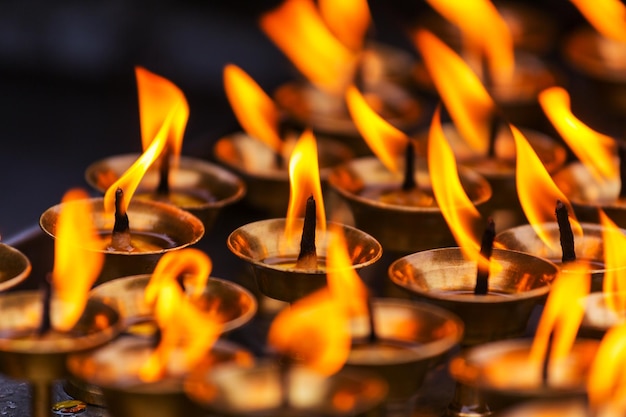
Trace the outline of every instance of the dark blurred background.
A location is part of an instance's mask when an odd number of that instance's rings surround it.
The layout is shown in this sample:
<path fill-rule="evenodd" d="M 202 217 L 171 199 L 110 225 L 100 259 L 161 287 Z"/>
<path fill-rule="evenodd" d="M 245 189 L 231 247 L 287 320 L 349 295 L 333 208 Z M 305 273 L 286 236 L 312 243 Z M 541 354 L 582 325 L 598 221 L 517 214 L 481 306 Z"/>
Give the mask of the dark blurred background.
<path fill-rule="evenodd" d="M 289 63 L 258 29 L 256 21 L 260 14 L 280 3 L 276 0 L 187 1 L 150 0 L 142 1 L 115 0 L 97 1 L 4 0 L 0 5 L 0 232 L 3 241 L 36 224 L 42 211 L 59 202 L 66 189 L 75 186 L 87 187 L 82 175 L 88 164 L 107 156 L 140 150 L 139 122 L 134 66 L 140 65 L 171 80 L 186 93 L 191 111 L 183 152 L 191 150 L 195 154 L 209 155 L 212 142 L 221 135 L 238 128 L 223 93 L 221 75 L 224 63 L 237 63 L 268 91 L 296 74 Z M 415 53 L 404 32 L 425 7 L 421 0 L 370 0 L 375 29 L 371 36 Z M 581 19 L 567 0 L 536 0 L 535 4 L 553 16 L 562 31 Z"/>

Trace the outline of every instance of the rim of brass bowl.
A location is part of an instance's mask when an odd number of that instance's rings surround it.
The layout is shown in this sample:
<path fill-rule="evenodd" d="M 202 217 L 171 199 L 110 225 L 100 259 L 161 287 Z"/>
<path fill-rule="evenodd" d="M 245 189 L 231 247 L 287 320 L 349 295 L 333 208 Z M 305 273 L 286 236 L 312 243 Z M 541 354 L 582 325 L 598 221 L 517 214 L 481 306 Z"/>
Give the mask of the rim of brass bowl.
<path fill-rule="evenodd" d="M 145 303 L 143 297 L 144 291 L 151 277 L 150 273 L 139 275 L 117 278 L 94 287 L 90 293 L 91 297 L 101 299 L 105 302 L 117 307 L 127 326 L 152 319 L 151 309 Z M 226 299 L 236 299 L 242 309 L 235 314 L 225 314 L 228 310 L 224 306 L 231 306 L 230 302 L 218 303 L 217 314 L 224 313 L 227 319 L 222 325 L 222 333 L 231 331 L 244 325 L 254 317 L 258 308 L 256 299 L 251 292 L 238 284 L 227 280 L 211 276 L 207 281 L 206 287 L 202 293 L 210 299 L 217 298 L 221 295 Z"/>
<path fill-rule="evenodd" d="M 42 310 L 41 295 L 39 291 L 19 291 L 0 295 L 0 309 L 3 313 L 3 319 L 0 324 L 0 352 L 25 354 L 30 356 L 47 355 L 56 355 L 87 350 L 101 345 L 113 339 L 122 331 L 123 324 L 119 313 L 110 305 L 100 300 L 90 298 L 81 317 L 71 332 L 65 333 L 58 333 L 58 337 L 52 338 L 27 338 L 18 336 L 36 332 L 41 320 Z M 55 303 L 53 299 L 52 309 L 55 310 Z"/>
<path fill-rule="evenodd" d="M 497 284 L 508 277 L 513 277 L 518 273 L 521 279 L 530 267 L 538 268 L 544 274 L 535 281 L 529 283 L 537 286 L 523 289 L 515 292 L 505 291 L 509 296 L 505 297 L 476 296 L 469 299 L 466 294 L 460 294 L 448 291 L 467 291 L 473 293 L 474 289 L 476 273 L 476 262 L 467 260 L 459 247 L 449 247 L 417 252 L 398 259 L 391 264 L 388 269 L 388 275 L 395 284 L 428 299 L 462 303 L 467 304 L 505 304 L 515 303 L 523 300 L 545 296 L 549 291 L 549 285 L 558 273 L 558 267 L 551 262 L 542 258 L 514 250 L 493 248 L 492 260 L 501 263 L 506 262 L 508 266 L 502 265 L 502 270 L 507 272 L 490 276 L 490 289 L 498 292 Z M 443 283 L 442 287 L 429 287 L 427 276 L 429 272 L 435 272 L 436 283 Z M 463 266 L 467 270 L 462 279 L 458 278 L 463 272 Z M 426 271 L 420 269 L 430 266 Z M 520 265 L 513 268 L 512 265 Z"/>
<path fill-rule="evenodd" d="M 161 254 L 170 250 L 183 248 L 195 244 L 203 237 L 205 229 L 203 224 L 194 214 L 170 204 L 152 201 L 131 200 L 127 210 L 131 232 L 139 233 L 144 232 L 152 234 L 156 233 L 166 235 L 175 243 L 174 247 L 142 251 L 109 251 L 105 248 L 101 249 L 105 254 L 127 256 L 142 256 L 154 254 Z M 60 211 L 63 204 L 80 204 L 93 213 L 95 230 L 104 230 L 109 231 L 113 229 L 114 221 L 113 214 L 107 215 L 104 210 L 104 201 L 102 197 L 97 197 L 58 204 L 49 208 L 41 215 L 39 224 L 42 230 L 52 238 L 56 240 L 56 227 Z"/>
<path fill-rule="evenodd" d="M 582 399 L 566 399 L 562 400 L 537 400 L 525 402 L 497 414 L 500 417 L 526 417 L 530 416 L 541 417 L 559 416 L 582 417 L 588 417 L 589 406 L 586 400 Z"/>
<path fill-rule="evenodd" d="M 575 68 L 588 76 L 600 80 L 615 83 L 622 83 L 626 82 L 626 65 L 624 65 L 623 56 L 626 50 L 626 48 L 617 41 L 611 41 L 601 35 L 595 30 L 588 26 L 583 26 L 571 32 L 563 44 L 562 53 L 568 63 Z M 605 57 L 600 51 L 605 43 L 608 52 Z M 611 54 L 611 49 L 619 48 L 619 54 L 615 51 Z M 614 60 L 607 62 L 606 58 L 614 56 Z"/>
<path fill-rule="evenodd" d="M 17 249 L 4 243 L 0 243 L 0 292 L 7 290 L 23 282 L 30 274 L 32 269 L 32 265 L 28 257 L 23 253 Z"/>
<path fill-rule="evenodd" d="M 359 372 L 352 370 L 342 370 L 330 376 L 321 375 L 300 366 L 291 367 L 289 379 L 292 384 L 297 384 L 294 390 L 306 390 L 307 394 L 316 394 L 320 397 L 311 406 L 311 397 L 304 399 L 304 404 L 298 408 L 282 409 L 280 391 L 283 369 L 278 363 L 265 360 L 248 367 L 226 365 L 210 372 L 205 370 L 191 373 L 185 382 L 185 391 L 190 398 L 204 408 L 223 415 L 236 416 L 279 416 L 283 417 L 315 415 L 326 416 L 335 416 L 346 415 L 348 410 L 333 409 L 333 396 L 342 392 L 355 401 L 350 410 L 349 415 L 366 416 L 368 412 L 380 406 L 384 400 L 388 390 L 386 382 L 370 372 Z M 273 401 L 261 408 L 252 409 L 246 395 L 251 386 L 253 389 L 256 383 L 257 389 L 259 384 L 276 395 L 275 397 L 265 396 Z M 227 390 L 232 388 L 243 393 L 241 397 L 243 402 L 238 401 Z M 299 402 L 292 399 L 292 406 Z M 270 387 L 276 387 L 275 391 Z"/>
<path fill-rule="evenodd" d="M 417 213 L 441 213 L 440 207 L 436 206 L 430 207 L 390 204 L 367 198 L 357 194 L 364 184 L 376 186 L 386 186 L 397 185 L 399 190 L 401 183 L 401 179 L 389 172 L 382 164 L 378 158 L 366 156 L 354 159 L 335 168 L 329 177 L 329 185 L 342 196 L 349 201 L 354 201 L 364 205 L 392 212 Z M 477 190 L 469 197 L 474 205 L 478 206 L 488 201 L 492 195 L 492 190 L 488 181 L 481 175 L 470 169 L 459 167 L 460 181 L 465 184 L 464 189 L 473 184 Z M 417 164 L 416 175 L 419 183 L 420 175 L 428 177 L 428 172 L 424 164 L 418 161 Z M 373 183 L 363 180 L 364 174 L 373 178 L 377 181 Z"/>

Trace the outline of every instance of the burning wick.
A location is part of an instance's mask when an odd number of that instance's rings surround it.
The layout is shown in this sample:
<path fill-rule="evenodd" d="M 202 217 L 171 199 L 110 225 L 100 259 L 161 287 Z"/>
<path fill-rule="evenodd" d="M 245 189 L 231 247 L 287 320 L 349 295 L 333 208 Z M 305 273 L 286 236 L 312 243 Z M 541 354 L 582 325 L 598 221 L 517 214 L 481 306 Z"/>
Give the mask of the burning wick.
<path fill-rule="evenodd" d="M 560 235 L 560 242 L 562 250 L 562 263 L 575 261 L 576 257 L 574 243 L 574 237 L 568 215 L 567 207 L 559 200 L 557 200 L 556 207 L 556 214 Z"/>
<path fill-rule="evenodd" d="M 131 251 L 134 249 L 131 245 L 131 237 L 128 217 L 126 212 L 123 207 L 124 192 L 121 188 L 117 188 L 115 195 L 115 221 L 112 234 L 111 243 L 112 250 Z"/>
<path fill-rule="evenodd" d="M 313 270 L 317 269 L 317 259 L 315 242 L 316 232 L 316 203 L 314 197 L 310 196 L 307 200 L 303 229 L 300 246 L 300 250 L 295 267 L 298 269 Z"/>
<path fill-rule="evenodd" d="M 488 262 L 478 262 L 477 268 L 476 283 L 474 291 L 474 295 L 486 295 L 488 292 L 489 270 L 489 263 L 493 249 L 493 244 L 495 237 L 495 223 L 492 218 L 489 218 L 487 226 L 482 237 L 480 253 Z"/>
<path fill-rule="evenodd" d="M 414 171 L 415 159 L 414 146 L 412 142 L 413 141 L 409 141 L 406 148 L 405 155 L 405 165 L 404 180 L 402 186 L 402 191 L 409 191 L 417 188 L 417 184 L 414 177 Z"/>
<path fill-rule="evenodd" d="M 290 405 L 289 391 L 290 383 L 290 373 L 292 365 L 293 360 L 287 355 L 280 355 L 278 362 L 279 368 L 280 385 L 281 393 L 281 408 L 285 409 L 289 409 Z"/>
<path fill-rule="evenodd" d="M 618 151 L 620 174 L 620 178 L 621 182 L 619 196 L 621 198 L 626 198 L 626 143 L 620 141 L 617 146 Z"/>
<path fill-rule="evenodd" d="M 550 355 L 553 345 L 554 336 L 554 332 L 551 332 L 548 339 L 547 344 L 546 353 L 542 365 L 541 374 L 543 386 L 548 386 L 549 375 Z"/>
<path fill-rule="evenodd" d="M 164 150 L 161 158 L 161 162 L 159 171 L 160 177 L 159 182 L 157 188 L 157 193 L 161 195 L 168 195 L 170 191 L 169 186 L 170 159 L 170 147 L 166 146 Z"/>
<path fill-rule="evenodd" d="M 51 304 L 52 292 L 51 277 L 49 273 L 44 279 L 41 284 L 42 300 L 42 316 L 39 329 L 38 330 L 38 335 L 42 336 L 48 332 L 52 329 L 51 320 Z"/>
<path fill-rule="evenodd" d="M 373 308 L 372 297 L 368 295 L 367 298 L 367 311 L 370 329 L 368 337 L 368 344 L 374 344 L 378 342 L 379 338 L 376 331 L 376 322 L 374 316 L 374 312 Z"/>

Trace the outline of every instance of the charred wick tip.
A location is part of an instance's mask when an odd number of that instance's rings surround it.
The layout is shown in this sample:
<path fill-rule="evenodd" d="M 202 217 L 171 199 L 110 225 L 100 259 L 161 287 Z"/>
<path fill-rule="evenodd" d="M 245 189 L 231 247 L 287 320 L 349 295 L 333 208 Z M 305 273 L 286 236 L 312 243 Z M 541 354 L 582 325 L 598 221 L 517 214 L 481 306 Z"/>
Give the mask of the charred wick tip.
<path fill-rule="evenodd" d="M 124 208 L 124 193 L 122 189 L 118 188 L 115 194 L 115 221 L 113 231 L 114 233 L 119 232 L 127 232 L 129 229 L 129 222 L 128 217 Z"/>
<path fill-rule="evenodd" d="M 376 343 L 379 339 L 376 329 L 376 321 L 374 315 L 373 301 L 371 296 L 368 293 L 367 300 L 367 308 L 368 318 L 370 330 L 368 337 L 368 344 L 372 344 Z"/>
<path fill-rule="evenodd" d="M 556 201 L 556 210 L 555 210 L 560 236 L 560 242 L 562 250 L 562 263 L 575 261 L 576 257 L 574 243 L 574 238 L 570 222 L 569 222 L 567 206 L 559 200 Z"/>
<path fill-rule="evenodd" d="M 415 157 L 414 146 L 411 140 L 409 140 L 405 152 L 405 165 L 404 180 L 402 186 L 402 190 L 409 191 L 417 188 L 417 184 L 414 177 L 415 165 Z"/>
<path fill-rule="evenodd" d="M 316 202 L 313 196 L 310 196 L 307 200 L 302 234 L 300 246 L 300 252 L 297 260 L 296 267 L 303 269 L 317 269 L 317 261 L 315 241 L 316 235 Z"/>
<path fill-rule="evenodd" d="M 496 233 L 495 230 L 495 223 L 493 219 L 489 217 L 483 236 L 482 234 L 480 255 L 489 261 L 492 255 L 494 242 Z M 475 289 L 474 291 L 475 295 L 485 295 L 488 293 L 489 281 L 489 266 L 478 261 Z"/>
<path fill-rule="evenodd" d="M 170 156 L 169 147 L 167 147 L 163 154 L 161 158 L 161 162 L 159 170 L 159 181 L 156 192 L 162 195 L 168 195 L 170 191 L 169 183 L 170 163 Z"/>
<path fill-rule="evenodd" d="M 51 320 L 51 305 L 52 291 L 51 276 L 49 273 L 42 282 L 40 286 L 41 290 L 42 304 L 42 313 L 40 325 L 38 329 L 38 335 L 41 336 L 48 332 L 52 329 Z"/>

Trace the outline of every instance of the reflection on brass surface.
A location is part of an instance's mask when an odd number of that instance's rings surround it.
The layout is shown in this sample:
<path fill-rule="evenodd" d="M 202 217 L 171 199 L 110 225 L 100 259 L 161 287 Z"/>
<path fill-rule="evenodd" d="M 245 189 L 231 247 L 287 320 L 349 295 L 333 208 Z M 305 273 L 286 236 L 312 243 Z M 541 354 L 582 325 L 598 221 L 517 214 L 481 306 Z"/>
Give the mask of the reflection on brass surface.
<path fill-rule="evenodd" d="M 31 263 L 27 256 L 17 249 L 5 244 L 0 243 L 0 292 L 4 291 L 17 285 L 25 280 L 30 274 L 32 267 Z"/>
<path fill-rule="evenodd" d="M 134 198 L 140 198 L 165 202 L 169 202 L 197 216 L 203 223 L 207 231 L 211 229 L 219 212 L 225 207 L 242 199 L 246 192 L 245 184 L 241 179 L 219 166 L 203 160 L 181 156 L 178 167 L 170 172 L 169 182 L 172 195 L 171 200 L 155 194 L 159 180 L 159 172 L 155 166 L 147 172 L 140 183 Z M 86 169 L 85 178 L 91 187 L 103 193 L 137 160 L 139 154 L 128 154 L 110 157 L 93 163 Z"/>
<path fill-rule="evenodd" d="M 285 238 L 285 218 L 259 221 L 247 224 L 237 229 L 230 234 L 227 240 L 227 245 L 230 251 L 250 265 L 261 292 L 269 297 L 284 301 L 292 302 L 326 285 L 325 265 L 321 265 L 320 269 L 306 271 L 297 269 L 287 263 L 282 264 L 274 262 L 280 258 L 295 261 L 300 251 L 300 236 L 289 241 Z M 348 252 L 354 269 L 360 269 L 376 262 L 382 256 L 382 248 L 376 239 L 361 230 L 345 225 L 329 222 L 325 232 L 318 228 L 316 232 L 316 246 L 318 258 L 325 258 L 329 242 L 334 234 L 333 227 L 341 227 L 345 236 Z M 295 224 L 296 230 L 302 230 L 303 219 L 298 219 Z"/>
<path fill-rule="evenodd" d="M 469 345 L 521 335 L 525 331 L 528 320 L 534 307 L 544 301 L 549 289 L 549 283 L 556 277 L 558 270 L 557 266 L 546 260 L 520 252 L 498 249 L 494 249 L 492 257 L 492 268 L 489 280 L 489 294 L 485 296 L 474 295 L 477 262 L 466 260 L 459 248 L 443 248 L 415 253 L 396 260 L 389 268 L 389 276 L 395 284 L 409 291 L 421 300 L 432 303 L 456 313 L 465 322 L 465 334 L 461 344 Z M 495 264 L 502 266 L 494 269 Z"/>

